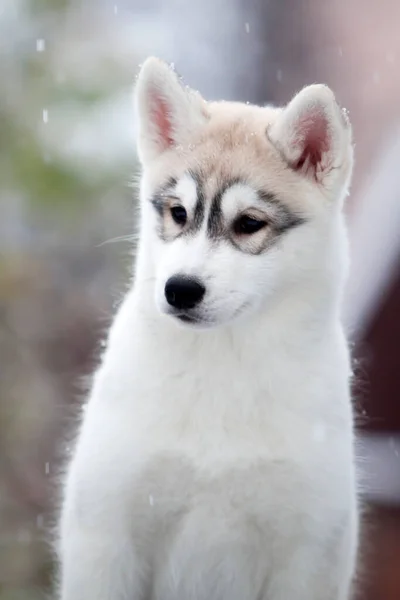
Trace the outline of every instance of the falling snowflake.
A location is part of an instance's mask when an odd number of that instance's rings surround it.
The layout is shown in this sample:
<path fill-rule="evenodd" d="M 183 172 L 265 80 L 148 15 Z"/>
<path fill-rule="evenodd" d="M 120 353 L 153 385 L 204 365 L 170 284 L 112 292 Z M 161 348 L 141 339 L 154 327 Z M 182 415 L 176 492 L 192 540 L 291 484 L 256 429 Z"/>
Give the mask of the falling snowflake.
<path fill-rule="evenodd" d="M 36 48 L 37 52 L 44 52 L 45 50 L 45 40 L 43 39 L 37 39 L 36 44 Z"/>

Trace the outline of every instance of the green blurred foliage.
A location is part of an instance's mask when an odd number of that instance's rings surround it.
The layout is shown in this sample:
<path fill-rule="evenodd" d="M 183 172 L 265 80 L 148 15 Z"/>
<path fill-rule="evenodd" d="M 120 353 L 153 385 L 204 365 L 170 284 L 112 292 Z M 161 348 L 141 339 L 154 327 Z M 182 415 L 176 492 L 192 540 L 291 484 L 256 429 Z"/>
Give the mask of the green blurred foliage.
<path fill-rule="evenodd" d="M 46 538 L 47 517 L 54 506 L 52 483 L 46 465 L 56 463 L 60 445 L 72 406 L 76 405 L 80 376 L 90 371 L 105 313 L 110 314 L 114 300 L 112 290 L 124 266 L 120 263 L 118 246 L 100 244 L 131 230 L 131 221 L 126 218 L 126 210 L 131 210 L 131 191 L 127 185 L 135 166 L 132 154 L 114 159 L 98 162 L 68 155 L 56 135 L 59 130 L 68 135 L 68 127 L 89 123 L 93 113 L 102 116 L 104 109 L 131 86 L 132 72 L 109 49 L 97 55 L 102 33 L 84 31 L 91 21 L 79 22 L 82 4 L 96 16 L 96 1 L 86 0 L 5 0 L 0 17 L 9 20 L 9 31 L 0 21 L 0 182 L 0 470 L 0 600 L 43 600 L 47 597 L 54 565 Z M 48 122 L 42 116 L 48 109 Z"/>
<path fill-rule="evenodd" d="M 64 14 L 68 8 L 81 3 L 64 0 L 30 0 L 20 4 L 25 21 L 32 15 L 31 27 L 18 42 L 12 57 L 9 48 L 0 45 L 0 73 L 4 82 L 12 83 L 0 92 L 0 172 L 3 194 L 7 191 L 22 194 L 27 201 L 39 209 L 52 210 L 83 211 L 86 205 L 99 198 L 103 192 L 119 184 L 133 166 L 128 163 L 98 170 L 88 178 L 83 164 L 81 168 L 74 167 L 58 153 L 49 153 L 39 129 L 47 126 L 42 121 L 43 109 L 50 106 L 61 114 L 73 107 L 75 113 L 85 115 L 123 86 L 127 84 L 126 73 L 111 59 L 103 58 L 101 69 L 105 76 L 91 80 L 90 71 L 84 85 L 74 78 L 58 81 L 53 53 L 58 30 L 62 31 Z M 49 33 L 44 52 L 36 52 L 36 39 L 42 38 L 45 32 Z M 84 68 L 84 56 L 82 62 Z"/>

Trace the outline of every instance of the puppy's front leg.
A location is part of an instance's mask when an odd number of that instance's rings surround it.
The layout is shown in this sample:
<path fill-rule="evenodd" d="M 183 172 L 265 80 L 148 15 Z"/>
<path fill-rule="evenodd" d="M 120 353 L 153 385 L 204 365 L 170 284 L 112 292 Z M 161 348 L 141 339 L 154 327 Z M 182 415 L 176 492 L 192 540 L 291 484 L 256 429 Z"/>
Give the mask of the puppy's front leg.
<path fill-rule="evenodd" d="M 61 553 L 60 596 L 61 600 L 141 600 L 144 596 L 144 570 L 140 568 L 132 543 L 126 532 L 106 530 L 100 523 L 89 526 L 83 524 L 79 527 L 75 526 L 64 534 L 61 540 Z"/>
<path fill-rule="evenodd" d="M 304 544 L 288 554 L 281 568 L 276 569 L 272 578 L 267 584 L 262 600 L 350 600 L 352 588 L 352 575 L 354 568 L 355 548 L 348 536 L 353 536 L 351 531 L 346 530 L 334 546 L 330 545 L 313 547 Z"/>

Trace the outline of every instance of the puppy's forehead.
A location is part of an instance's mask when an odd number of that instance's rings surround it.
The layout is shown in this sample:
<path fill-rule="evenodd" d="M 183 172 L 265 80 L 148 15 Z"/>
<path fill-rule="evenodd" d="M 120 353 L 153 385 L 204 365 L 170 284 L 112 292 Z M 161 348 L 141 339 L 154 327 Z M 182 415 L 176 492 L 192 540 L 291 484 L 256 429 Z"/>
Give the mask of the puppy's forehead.
<path fill-rule="evenodd" d="M 238 178 L 230 178 L 224 179 L 220 177 L 210 176 L 205 175 L 201 172 L 188 171 L 181 176 L 176 182 L 174 192 L 184 203 L 190 206 L 195 204 L 199 199 L 207 205 L 211 204 L 217 200 L 220 206 L 228 211 L 243 205 L 257 198 L 257 194 L 254 188 L 244 180 L 242 181 Z"/>
<path fill-rule="evenodd" d="M 232 215 L 232 216 L 239 210 L 245 209 L 249 204 L 254 205 L 259 204 L 259 197 L 254 188 L 245 182 L 235 181 L 228 185 L 224 188 L 221 197 L 221 208 L 227 216 Z"/>
<path fill-rule="evenodd" d="M 198 183 L 195 178 L 192 174 L 188 172 L 178 179 L 175 188 L 175 192 L 178 197 L 186 204 L 193 207 L 196 202 L 198 195 Z"/>

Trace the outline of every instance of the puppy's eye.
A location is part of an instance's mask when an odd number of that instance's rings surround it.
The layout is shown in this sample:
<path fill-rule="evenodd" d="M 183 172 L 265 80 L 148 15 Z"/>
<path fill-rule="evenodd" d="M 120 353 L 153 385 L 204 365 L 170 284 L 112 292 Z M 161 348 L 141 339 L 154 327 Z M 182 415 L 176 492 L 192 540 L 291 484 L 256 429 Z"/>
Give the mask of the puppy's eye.
<path fill-rule="evenodd" d="M 255 233 L 267 226 L 267 223 L 264 221 L 256 219 L 247 215 L 243 215 L 235 221 L 234 226 L 235 233 L 245 235 L 250 235 Z"/>
<path fill-rule="evenodd" d="M 177 206 L 172 206 L 170 209 L 171 215 L 176 224 L 183 226 L 186 223 L 187 219 L 187 213 L 184 207 L 180 205 L 175 205 Z"/>

